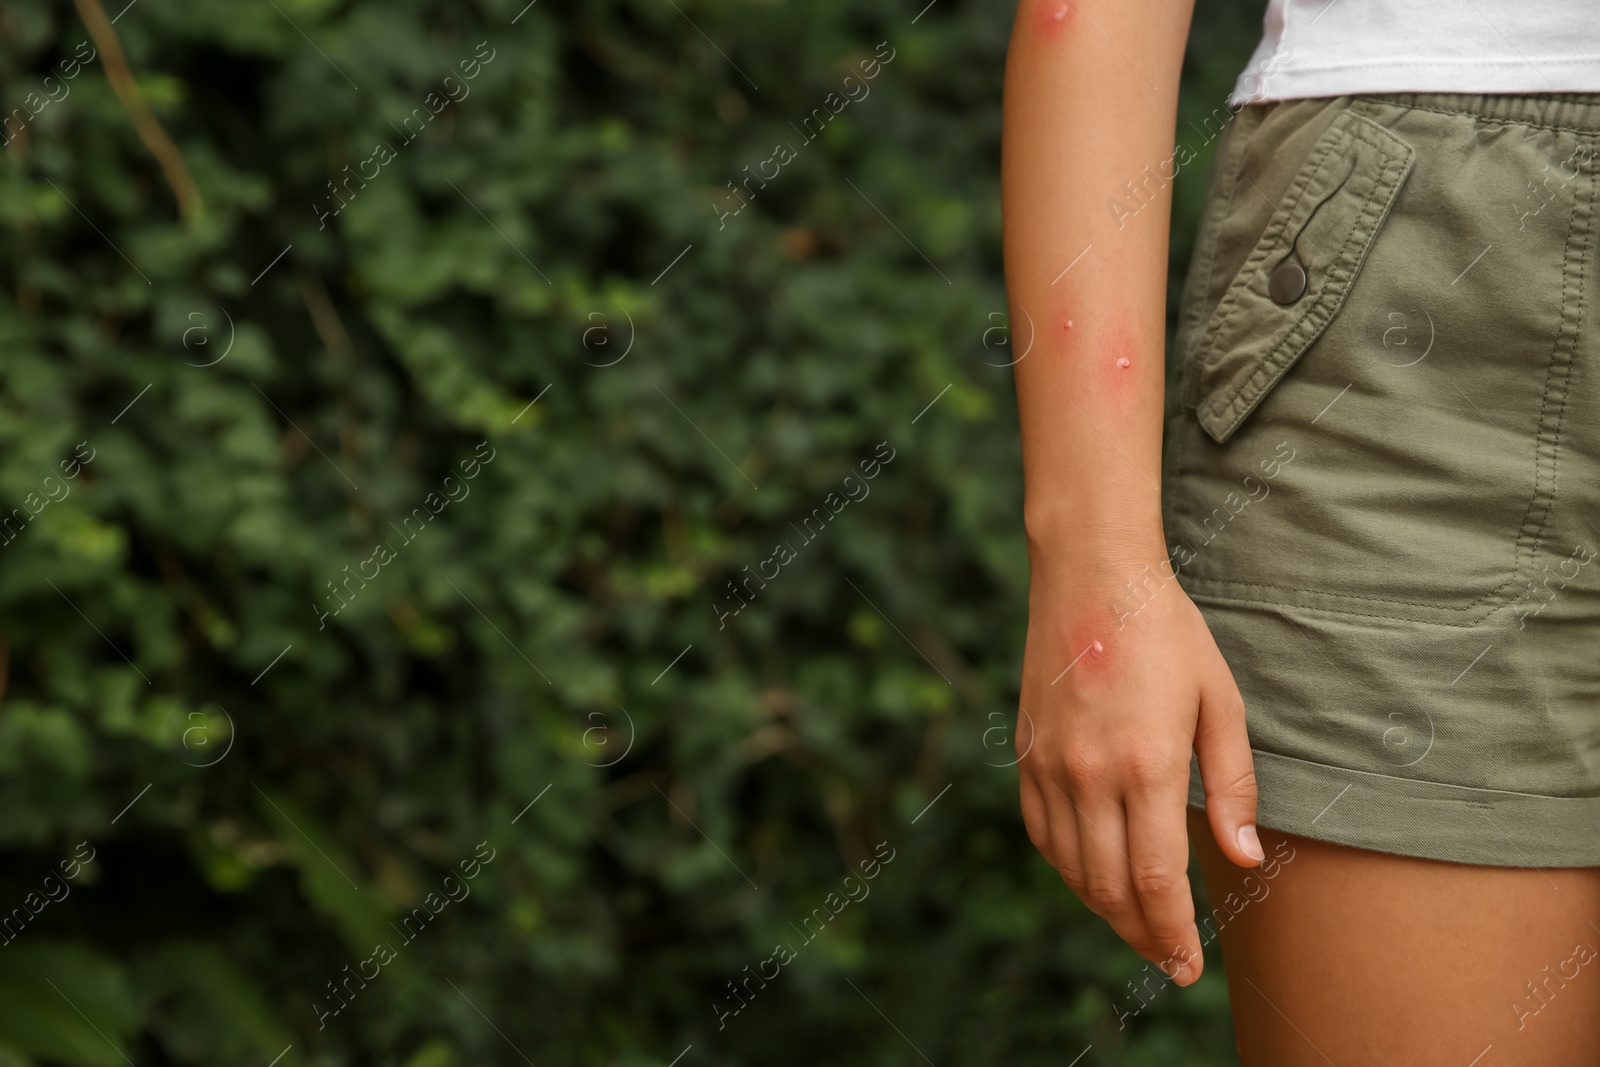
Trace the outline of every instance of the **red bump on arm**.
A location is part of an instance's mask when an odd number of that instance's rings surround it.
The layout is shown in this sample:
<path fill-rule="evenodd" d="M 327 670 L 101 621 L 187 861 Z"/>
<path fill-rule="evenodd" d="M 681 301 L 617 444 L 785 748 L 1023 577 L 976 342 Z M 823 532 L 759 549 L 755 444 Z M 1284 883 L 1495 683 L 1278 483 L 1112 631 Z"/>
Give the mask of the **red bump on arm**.
<path fill-rule="evenodd" d="M 1108 624 L 1105 613 L 1096 611 L 1069 629 L 1062 649 L 1064 670 L 1055 676 L 1057 681 L 1065 685 L 1085 685 L 1103 677 L 1114 667 L 1120 658 L 1105 642 L 1110 640 L 1115 624 Z"/>
<path fill-rule="evenodd" d="M 1054 297 L 1046 320 L 1047 324 L 1044 330 L 1047 348 L 1055 359 L 1075 360 L 1075 353 L 1081 348 L 1083 330 L 1075 325 L 1071 310 L 1066 305 L 1065 293 Z"/>
<path fill-rule="evenodd" d="M 1052 40 L 1060 36 L 1071 22 L 1074 5 L 1067 0 L 1048 0 L 1040 4 L 1034 18 L 1035 29 L 1038 36 L 1045 40 Z"/>
<path fill-rule="evenodd" d="M 1108 328 L 1094 340 L 1092 348 L 1099 380 L 1108 400 L 1118 412 L 1137 395 L 1141 364 L 1139 351 L 1125 317 L 1119 314 L 1108 324 Z"/>
<path fill-rule="evenodd" d="M 1131 416 L 1147 375 L 1143 371 L 1147 355 L 1136 340 L 1127 309 L 1117 304 L 1070 307 L 1065 293 L 1051 310 L 1045 335 L 1052 340 L 1052 357 L 1061 361 L 1064 390 L 1081 411 L 1104 413 L 1093 417 L 1096 425 L 1102 432 L 1117 434 L 1121 421 Z"/>

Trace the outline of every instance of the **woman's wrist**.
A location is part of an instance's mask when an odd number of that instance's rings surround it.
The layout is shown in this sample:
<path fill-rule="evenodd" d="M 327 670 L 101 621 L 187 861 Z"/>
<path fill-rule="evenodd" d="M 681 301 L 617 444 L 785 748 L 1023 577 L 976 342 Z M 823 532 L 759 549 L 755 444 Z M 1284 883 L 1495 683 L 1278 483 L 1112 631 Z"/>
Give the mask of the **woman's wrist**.
<path fill-rule="evenodd" d="M 1129 502 L 1105 508 L 1028 508 L 1023 521 L 1030 564 L 1035 572 L 1084 573 L 1165 559 L 1168 555 L 1159 507 Z"/>

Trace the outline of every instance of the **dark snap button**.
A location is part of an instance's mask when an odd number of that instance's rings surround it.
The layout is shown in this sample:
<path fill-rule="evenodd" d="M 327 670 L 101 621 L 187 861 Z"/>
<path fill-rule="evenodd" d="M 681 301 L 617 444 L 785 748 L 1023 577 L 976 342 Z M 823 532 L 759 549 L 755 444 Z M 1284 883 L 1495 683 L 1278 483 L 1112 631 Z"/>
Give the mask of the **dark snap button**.
<path fill-rule="evenodd" d="M 1307 273 L 1300 264 L 1291 259 L 1281 263 L 1274 269 L 1269 278 L 1269 294 L 1276 303 L 1286 306 L 1294 303 L 1305 293 L 1307 286 Z"/>

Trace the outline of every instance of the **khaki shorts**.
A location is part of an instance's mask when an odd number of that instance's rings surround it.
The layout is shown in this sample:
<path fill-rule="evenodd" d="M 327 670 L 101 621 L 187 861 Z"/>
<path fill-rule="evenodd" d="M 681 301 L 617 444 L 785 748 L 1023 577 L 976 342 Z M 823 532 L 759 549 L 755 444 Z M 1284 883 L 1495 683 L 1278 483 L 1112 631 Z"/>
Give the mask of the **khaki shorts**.
<path fill-rule="evenodd" d="M 1600 96 L 1474 96 L 1405 94 L 1298 100 L 1244 106 L 1223 133 L 1168 366 L 1163 518 L 1177 580 L 1203 612 L 1245 698 L 1264 826 L 1331 842 L 1439 860 L 1522 867 L 1600 866 L 1600 333 L 1594 328 L 1596 173 L 1600 168 Z M 1198 766 L 1191 767 L 1190 804 L 1204 806 Z"/>

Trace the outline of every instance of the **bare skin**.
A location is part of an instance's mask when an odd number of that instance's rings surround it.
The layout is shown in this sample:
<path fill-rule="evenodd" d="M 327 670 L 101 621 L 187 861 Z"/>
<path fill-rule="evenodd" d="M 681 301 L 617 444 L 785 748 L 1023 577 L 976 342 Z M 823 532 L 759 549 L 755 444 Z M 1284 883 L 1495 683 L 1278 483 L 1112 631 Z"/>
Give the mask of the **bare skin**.
<path fill-rule="evenodd" d="M 1223 914 L 1206 928 L 1222 946 L 1243 1067 L 1316 1067 L 1399 1063 L 1414 1067 L 1588 1067 L 1600 1062 L 1600 870 L 1498 868 L 1438 862 L 1340 846 L 1261 828 L 1260 837 L 1270 855 L 1287 846 L 1291 857 L 1270 880 L 1235 867 L 1209 842 L 1203 813 L 1191 809 L 1188 823 L 1209 899 Z"/>
<path fill-rule="evenodd" d="M 1029 837 L 1079 896 L 1137 951 L 1184 985 L 1198 978 L 1203 961 L 1191 894 L 1184 815 L 1190 751 L 1198 751 L 1217 840 L 1232 862 L 1251 867 L 1262 858 L 1254 834 L 1255 785 L 1241 698 L 1199 612 L 1175 585 L 1130 619 L 1110 604 L 1147 564 L 1171 574 L 1160 518 L 1159 482 L 1169 197 L 1149 205 L 1127 226 L 1106 210 L 1107 199 L 1172 151 L 1178 78 L 1190 9 L 1172 0 L 1107 0 L 1084 6 L 1056 0 L 1023 0 L 1018 9 L 1006 74 L 1002 175 L 1005 260 L 1014 337 L 1032 345 L 1016 365 L 1032 580 L 1020 706 L 1029 714 L 1018 731 L 1022 810 Z"/>
<path fill-rule="evenodd" d="M 1239 691 L 1199 612 L 1174 581 L 1135 613 L 1117 608 L 1124 585 L 1148 567 L 1172 577 L 1160 516 L 1159 481 L 1170 184 L 1148 182 L 1148 170 L 1172 154 L 1178 77 L 1193 0 L 1020 0 L 1007 61 L 1002 169 L 1005 266 L 1014 340 L 1026 503 L 1024 516 L 1032 571 L 1017 743 L 1021 809 L 1029 838 L 1072 890 L 1132 947 L 1183 986 L 1198 978 L 1216 923 L 1202 937 L 1186 872 L 1192 842 L 1213 902 L 1270 888 L 1224 924 L 1220 936 L 1244 1065 L 1536 1065 L 1600 1064 L 1600 959 L 1578 959 L 1600 949 L 1600 870 L 1527 870 L 1447 864 L 1352 849 L 1255 829 L 1256 785 Z M 1186 805 L 1190 752 L 1197 754 L 1208 793 L 1204 814 Z M 1130 181 L 1146 194 L 1132 218 L 1106 210 Z M 1280 845 L 1293 848 L 1293 861 L 1258 863 Z"/>

